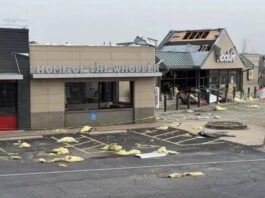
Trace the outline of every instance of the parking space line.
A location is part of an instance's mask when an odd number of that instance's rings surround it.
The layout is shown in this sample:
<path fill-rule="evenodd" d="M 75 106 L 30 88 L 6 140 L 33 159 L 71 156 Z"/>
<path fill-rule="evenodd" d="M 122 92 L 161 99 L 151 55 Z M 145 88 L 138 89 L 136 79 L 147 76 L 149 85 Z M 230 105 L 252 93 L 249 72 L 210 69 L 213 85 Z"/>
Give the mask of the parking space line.
<path fill-rule="evenodd" d="M 86 151 L 78 148 L 68 143 L 62 143 L 66 145 L 67 145 L 67 146 L 75 149 L 79 151 L 83 152 L 87 154 L 88 154 L 90 153 Z M 58 139 L 54 137 L 51 137 L 51 139 L 58 141 Z"/>
<path fill-rule="evenodd" d="M 81 136 L 91 140 L 99 143 L 104 145 L 108 145 L 106 143 L 99 141 L 93 138 L 87 136 L 81 135 Z"/>
<path fill-rule="evenodd" d="M 148 137 L 152 139 L 156 139 L 157 140 L 166 142 L 172 144 L 179 146 L 179 144 L 174 142 L 168 141 L 164 139 L 162 139 L 152 136 L 149 135 L 144 133 L 140 133 L 132 130 L 130 131 L 136 134 L 142 135 Z"/>
<path fill-rule="evenodd" d="M 98 146 L 102 146 L 106 144 L 97 144 L 99 145 L 95 145 L 90 147 L 82 148 L 82 149 L 86 150 L 98 147 Z"/>
<path fill-rule="evenodd" d="M 88 143 L 93 142 L 90 140 L 88 141 L 82 142 L 75 144 L 72 145 L 74 146 L 78 146 Z"/>
<path fill-rule="evenodd" d="M 178 132 L 178 130 L 174 131 L 173 131 L 161 134 L 153 136 L 155 137 L 159 137 L 160 136 L 172 134 Z"/>
<path fill-rule="evenodd" d="M 184 140 L 178 142 L 174 142 L 178 144 L 185 142 L 193 140 L 198 139 L 198 137 L 193 137 L 195 138 L 192 138 Z"/>
<path fill-rule="evenodd" d="M 191 135 L 187 133 L 188 134 L 183 134 L 170 137 L 164 139 L 167 140 L 172 139 L 180 137 L 186 137 L 184 136 L 189 137 L 191 137 Z"/>

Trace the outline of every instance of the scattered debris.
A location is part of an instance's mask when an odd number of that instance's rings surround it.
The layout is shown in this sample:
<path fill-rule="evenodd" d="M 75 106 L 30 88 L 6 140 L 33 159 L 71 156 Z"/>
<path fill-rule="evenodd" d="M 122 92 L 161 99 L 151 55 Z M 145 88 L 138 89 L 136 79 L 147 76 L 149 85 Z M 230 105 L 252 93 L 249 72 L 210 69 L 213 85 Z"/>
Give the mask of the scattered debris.
<path fill-rule="evenodd" d="M 92 129 L 92 127 L 87 125 L 85 126 L 84 126 L 81 128 L 80 133 L 89 133 Z"/>
<path fill-rule="evenodd" d="M 180 178 L 190 176 L 202 176 L 206 175 L 202 172 L 185 172 L 183 173 L 172 173 L 167 176 L 169 178 Z"/>
<path fill-rule="evenodd" d="M 56 158 L 49 160 L 46 161 L 49 163 L 62 162 L 66 162 L 70 163 L 75 162 L 79 162 L 84 161 L 84 158 L 77 156 L 70 156 L 68 155 L 62 158 Z"/>
<path fill-rule="evenodd" d="M 57 143 L 77 143 L 78 142 L 75 138 L 71 137 L 64 137 L 62 138 L 58 140 L 57 139 Z"/>
<path fill-rule="evenodd" d="M 177 122 L 176 122 L 172 122 L 170 125 L 171 128 L 177 128 L 182 124 Z"/>
<path fill-rule="evenodd" d="M 193 113 L 194 111 L 189 109 L 185 111 L 188 113 Z"/>
<path fill-rule="evenodd" d="M 156 128 L 158 130 L 167 130 L 168 128 L 168 126 L 161 126 Z"/>
<path fill-rule="evenodd" d="M 212 118 L 217 119 L 221 119 L 221 116 L 217 115 L 216 115 Z"/>
<path fill-rule="evenodd" d="M 203 137 L 209 138 L 213 138 L 228 137 L 236 137 L 233 135 L 226 134 L 229 132 L 222 132 L 224 131 L 216 132 L 207 132 L 201 131 L 197 134 Z"/>
<path fill-rule="evenodd" d="M 160 146 L 157 145 L 151 145 L 145 144 L 135 143 L 135 146 L 138 148 L 146 149 L 147 148 L 155 148 Z"/>
<path fill-rule="evenodd" d="M 168 155 L 174 155 L 178 153 L 178 152 L 170 150 L 166 150 L 168 149 L 165 147 L 160 147 L 159 149 L 154 152 L 165 154 Z"/>
<path fill-rule="evenodd" d="M 35 159 L 35 162 L 40 163 L 46 163 L 47 161 L 47 160 L 43 158 L 42 158 Z"/>
<path fill-rule="evenodd" d="M 19 143 L 18 147 L 19 145 L 19 148 L 30 148 L 32 146 L 26 142 L 21 142 L 23 143 Z"/>
<path fill-rule="evenodd" d="M 195 130 L 203 130 L 205 128 L 202 126 L 196 125 L 198 126 L 193 126 L 192 129 Z"/>
<path fill-rule="evenodd" d="M 59 132 L 64 133 L 68 131 L 64 129 L 63 129 L 56 129 L 55 132 Z"/>
<path fill-rule="evenodd" d="M 258 105 L 249 105 L 245 107 L 249 108 L 260 108 L 260 106 Z"/>
<path fill-rule="evenodd" d="M 123 146 L 119 145 L 116 143 L 112 143 L 110 144 L 105 146 L 101 148 L 101 150 L 110 151 L 118 152 L 119 151 L 123 149 Z"/>
<path fill-rule="evenodd" d="M 254 101 L 255 99 L 250 96 L 248 97 L 244 100 L 250 101 Z"/>
<path fill-rule="evenodd" d="M 154 158 L 163 157 L 167 156 L 168 155 L 164 153 L 152 152 L 150 153 L 149 153 L 138 154 L 134 155 L 142 159 Z"/>
<path fill-rule="evenodd" d="M 232 121 L 211 121 L 213 122 L 208 122 L 205 126 L 205 128 L 218 129 L 224 130 L 222 129 L 231 130 L 236 130 L 247 129 L 247 125 L 243 123 Z"/>
<path fill-rule="evenodd" d="M 69 154 L 69 149 L 68 149 L 64 147 L 58 147 L 60 148 L 56 148 L 52 150 L 52 154 L 53 153 L 57 155 L 62 155 Z"/>
<path fill-rule="evenodd" d="M 235 97 L 234 100 L 234 102 L 239 103 L 244 103 L 243 99 L 241 99 L 237 97 Z"/>
<path fill-rule="evenodd" d="M 219 111 L 223 111 L 227 110 L 227 108 L 219 106 L 215 106 L 215 110 Z"/>
<path fill-rule="evenodd" d="M 62 163 L 60 163 L 59 162 L 58 167 L 67 167 L 67 165 Z"/>
<path fill-rule="evenodd" d="M 123 150 L 118 151 L 116 154 L 124 156 L 133 155 L 141 154 L 141 151 L 139 150 L 134 149 L 127 151 L 123 149 Z"/>
<path fill-rule="evenodd" d="M 69 162 L 70 163 L 75 162 L 79 162 L 84 161 L 84 158 L 77 156 L 70 156 L 68 155 L 63 158 L 65 162 Z"/>
<path fill-rule="evenodd" d="M 20 157 L 17 153 L 17 155 L 11 155 L 8 157 L 12 160 L 21 160 L 21 155 Z"/>

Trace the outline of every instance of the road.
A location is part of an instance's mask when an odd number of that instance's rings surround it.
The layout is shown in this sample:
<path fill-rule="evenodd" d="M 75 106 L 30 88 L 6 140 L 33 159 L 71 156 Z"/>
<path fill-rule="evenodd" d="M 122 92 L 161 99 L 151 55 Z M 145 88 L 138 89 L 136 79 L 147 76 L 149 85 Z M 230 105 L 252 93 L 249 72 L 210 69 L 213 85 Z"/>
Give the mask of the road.
<path fill-rule="evenodd" d="M 83 146 L 85 143 L 70 147 L 72 152 L 87 158 L 84 162 L 70 164 L 66 167 L 58 167 L 58 163 L 48 163 L 40 164 L 32 161 L 38 152 L 52 148 L 56 145 L 53 138 L 60 138 L 58 137 L 47 137 L 43 139 L 29 141 L 33 148 L 21 150 L 12 144 L 14 142 L 2 143 L 0 147 L 13 152 L 19 152 L 23 160 L 17 161 L 8 160 L 5 156 L 0 158 L 0 198 L 12 198 L 16 197 L 23 198 L 93 198 L 114 197 L 112 198 L 124 197 L 129 198 L 138 197 L 168 197 L 193 198 L 191 197 L 216 198 L 236 198 L 243 197 L 264 198 L 265 188 L 265 154 L 255 150 L 250 147 L 229 143 L 217 139 L 195 138 L 191 133 L 191 136 L 185 136 L 185 141 L 179 135 L 187 132 L 169 128 L 169 130 L 162 132 L 171 135 L 176 131 L 175 138 L 159 135 L 160 131 L 155 131 L 155 129 L 130 131 L 131 132 L 121 134 L 88 136 L 98 143 L 107 144 L 114 141 L 124 146 L 126 149 L 135 148 L 135 143 L 139 143 L 149 145 L 149 148 L 141 149 L 145 153 L 156 149 L 156 146 L 165 146 L 168 148 L 179 152 L 179 154 L 165 157 L 149 159 L 140 159 L 133 156 L 129 156 L 123 157 L 106 153 L 99 153 L 95 156 L 97 149 L 92 145 Z M 201 171 L 206 175 L 197 177 L 191 176 L 171 179 L 166 177 L 168 174 L 176 172 L 188 172 L 191 171 Z"/>

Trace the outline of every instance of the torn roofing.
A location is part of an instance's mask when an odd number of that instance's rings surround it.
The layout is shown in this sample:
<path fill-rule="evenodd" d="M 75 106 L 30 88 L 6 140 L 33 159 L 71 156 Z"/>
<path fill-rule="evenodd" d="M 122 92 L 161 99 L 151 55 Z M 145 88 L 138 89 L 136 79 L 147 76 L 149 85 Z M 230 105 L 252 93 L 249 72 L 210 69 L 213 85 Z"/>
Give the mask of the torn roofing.
<path fill-rule="evenodd" d="M 199 68 L 202 64 L 205 58 L 207 57 L 208 53 L 209 52 L 181 52 L 167 51 L 163 51 L 157 50 L 156 53 L 156 59 L 157 63 L 159 63 L 161 69 L 173 69 L 184 68 L 188 69 L 195 68 Z"/>
<path fill-rule="evenodd" d="M 194 45 L 201 45 L 199 46 L 205 45 L 209 46 L 208 51 L 210 50 L 210 49 L 218 38 L 223 30 L 225 30 L 224 28 L 221 28 L 217 29 L 210 29 L 190 30 L 184 30 L 180 31 L 172 30 L 170 31 L 159 45 L 158 47 L 159 51 L 163 46 L 172 45 L 189 45 L 187 44 Z"/>

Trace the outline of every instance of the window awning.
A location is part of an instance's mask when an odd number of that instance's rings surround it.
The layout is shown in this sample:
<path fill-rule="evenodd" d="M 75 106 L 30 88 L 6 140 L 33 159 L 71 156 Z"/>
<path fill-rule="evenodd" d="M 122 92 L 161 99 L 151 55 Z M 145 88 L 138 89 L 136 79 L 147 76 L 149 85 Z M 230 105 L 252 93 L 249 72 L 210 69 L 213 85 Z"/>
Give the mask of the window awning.
<path fill-rule="evenodd" d="M 15 73 L 0 73 L 0 80 L 23 80 L 23 75 Z"/>

